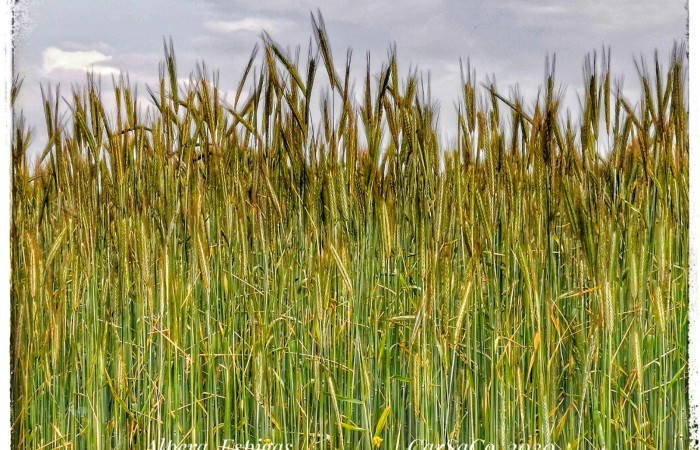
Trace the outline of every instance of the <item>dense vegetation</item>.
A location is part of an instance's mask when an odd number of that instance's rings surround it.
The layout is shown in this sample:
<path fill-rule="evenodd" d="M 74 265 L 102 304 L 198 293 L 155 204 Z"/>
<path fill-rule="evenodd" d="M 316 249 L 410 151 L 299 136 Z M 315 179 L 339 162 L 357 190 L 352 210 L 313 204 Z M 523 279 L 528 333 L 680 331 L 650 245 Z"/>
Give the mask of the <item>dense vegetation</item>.
<path fill-rule="evenodd" d="M 514 443 L 555 444 L 560 448 L 687 448 L 688 183 L 688 123 L 685 48 L 676 48 L 666 70 L 657 59 L 650 75 L 640 66 L 643 91 L 637 103 L 624 99 L 611 75 L 609 54 L 586 59 L 579 120 L 561 110 L 552 63 L 540 96 L 529 103 L 477 82 L 471 68 L 464 72 L 456 144 L 446 149 L 437 138 L 436 110 L 418 74 L 400 80 L 393 51 L 375 78 L 369 64 L 356 101 L 350 78 L 351 53 L 343 66 L 334 63 L 322 22 L 314 20 L 315 41 L 302 63 L 265 35 L 260 59 L 254 51 L 234 98 L 223 98 L 216 79 L 201 68 L 187 84 L 179 84 L 172 44 L 167 48 L 159 85 L 148 91 L 152 107 L 144 109 L 126 78 L 114 81 L 115 110 L 105 110 L 99 84 L 94 78 L 63 101 L 58 92 L 45 91 L 45 116 L 49 138 L 39 164 L 32 166 L 26 124 L 16 119 L 12 153 L 12 355 L 13 443 L 16 448 L 145 448 L 165 442 L 207 445 L 211 449 L 236 443 L 291 444 L 293 448 L 407 448 L 411 442 L 469 444 L 479 439 L 503 449 Z"/>

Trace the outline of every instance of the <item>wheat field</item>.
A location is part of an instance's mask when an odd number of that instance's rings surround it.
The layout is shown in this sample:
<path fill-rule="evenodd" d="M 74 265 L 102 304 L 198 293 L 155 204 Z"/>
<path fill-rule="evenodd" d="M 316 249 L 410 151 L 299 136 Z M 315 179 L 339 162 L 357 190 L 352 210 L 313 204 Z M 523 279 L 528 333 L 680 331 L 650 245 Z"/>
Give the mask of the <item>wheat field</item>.
<path fill-rule="evenodd" d="M 289 449 L 293 448 L 534 449 L 684 449 L 688 447 L 687 373 L 688 289 L 688 152 L 687 59 L 684 46 L 675 46 L 670 60 L 639 67 L 641 97 L 627 100 L 611 74 L 609 51 L 587 57 L 578 119 L 564 111 L 552 63 L 538 98 L 524 99 L 478 82 L 474 70 L 465 64 L 461 86 L 454 86 L 459 120 L 453 145 L 440 143 L 436 108 L 420 75 L 399 76 L 394 52 L 377 68 L 362 60 L 334 61 L 323 22 L 316 17 L 307 58 L 293 56 L 266 34 L 254 52 L 234 95 L 224 97 L 217 78 L 202 65 L 187 84 L 179 83 L 173 44 L 166 45 L 159 84 L 139 93 L 126 77 L 116 78 L 107 93 L 95 77 L 68 93 L 44 87 L 45 125 L 49 137 L 36 164 L 28 151 L 29 127 L 16 112 L 12 149 L 11 297 L 13 446 L 22 449 Z M 365 67 L 365 79 L 351 80 L 351 67 Z M 107 96 L 116 100 L 116 108 L 105 108 Z"/>

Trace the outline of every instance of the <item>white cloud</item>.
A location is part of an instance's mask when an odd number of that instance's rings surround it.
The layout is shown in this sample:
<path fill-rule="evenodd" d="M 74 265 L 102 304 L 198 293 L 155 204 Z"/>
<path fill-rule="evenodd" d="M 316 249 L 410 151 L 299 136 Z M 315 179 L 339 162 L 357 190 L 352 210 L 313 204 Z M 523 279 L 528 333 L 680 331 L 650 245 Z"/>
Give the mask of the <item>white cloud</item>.
<path fill-rule="evenodd" d="M 571 8 L 567 9 L 564 5 L 557 4 L 555 5 L 542 5 L 520 2 L 511 2 L 504 5 L 504 8 L 509 9 L 528 15 L 549 15 L 564 14 L 571 10 Z"/>
<path fill-rule="evenodd" d="M 66 51 L 56 47 L 48 47 L 43 52 L 43 60 L 42 69 L 46 75 L 58 70 L 86 71 L 92 71 L 98 74 L 117 74 L 120 72 L 117 68 L 100 64 L 112 59 L 112 57 L 96 50 L 82 51 Z"/>
<path fill-rule="evenodd" d="M 683 17 L 685 13 L 682 0 L 673 0 L 669 2 L 660 2 L 656 0 L 621 0 L 613 3 L 608 0 L 590 0 L 586 2 L 568 3 L 564 4 L 548 1 L 537 3 L 521 0 L 515 0 L 504 4 L 502 8 L 516 14 L 521 25 L 530 24 L 536 26 L 554 26 L 558 25 L 564 28 L 576 27 L 584 31 L 599 33 L 619 33 L 631 30 L 645 30 L 673 23 Z"/>
<path fill-rule="evenodd" d="M 256 0 L 240 0 L 236 2 L 221 0 L 211 0 L 208 2 L 227 13 L 233 13 L 245 9 L 264 15 L 281 15 L 296 19 L 303 18 L 305 24 L 309 23 L 310 12 L 315 12 L 320 8 L 326 20 L 337 20 L 348 23 L 370 25 L 419 21 L 439 10 L 445 0 L 384 0 L 380 2 L 373 0 L 353 0 L 351 7 L 346 0 L 325 0 L 321 3 L 317 0 L 279 0 L 272 2 Z"/>
<path fill-rule="evenodd" d="M 257 34 L 263 31 L 271 33 L 276 33 L 288 27 L 293 23 L 287 20 L 279 19 L 252 18 L 230 21 L 208 21 L 204 23 L 204 28 L 209 31 L 224 34 L 245 32 Z"/>

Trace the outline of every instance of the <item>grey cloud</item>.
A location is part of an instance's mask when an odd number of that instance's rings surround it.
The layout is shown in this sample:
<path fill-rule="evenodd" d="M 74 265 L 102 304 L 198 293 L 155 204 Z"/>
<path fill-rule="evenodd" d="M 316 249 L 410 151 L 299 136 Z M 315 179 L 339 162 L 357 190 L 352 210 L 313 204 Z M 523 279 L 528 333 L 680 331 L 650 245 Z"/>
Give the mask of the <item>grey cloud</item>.
<path fill-rule="evenodd" d="M 36 90 L 27 87 L 39 81 L 83 82 L 85 77 L 76 70 L 55 70 L 49 74 L 42 73 L 42 52 L 51 46 L 66 52 L 95 51 L 112 58 L 96 64 L 129 72 L 132 81 L 154 83 L 158 75 L 158 64 L 162 59 L 162 39 L 172 36 L 178 60 L 179 77 L 185 80 L 198 61 L 205 61 L 209 69 L 220 69 L 222 89 L 230 89 L 237 83 L 254 45 L 260 42 L 260 32 L 265 29 L 283 48 L 301 47 L 301 61 L 305 61 L 307 45 L 313 40 L 310 14 L 320 7 L 327 26 L 336 64 L 342 67 L 348 47 L 353 49 L 353 76 L 356 90 L 362 90 L 366 51 L 372 52 L 372 74 L 377 73 L 390 45 L 395 42 L 399 59 L 400 77 L 405 77 L 410 67 L 417 68 L 424 74 L 431 73 L 433 97 L 440 102 L 443 127 L 450 133 L 454 126 L 452 119 L 454 102 L 459 100 L 459 61 L 470 59 L 480 81 L 495 73 L 499 89 L 506 94 L 517 82 L 525 99 L 531 101 L 543 79 L 545 55 L 557 52 L 557 79 L 569 88 L 569 98 L 574 97 L 581 80 L 581 64 L 586 53 L 606 45 L 612 45 L 614 72 L 627 75 L 626 91 L 634 95 L 635 72 L 631 57 L 642 52 L 650 57 L 654 48 L 666 52 L 674 39 L 683 39 L 685 34 L 685 1 L 627 0 L 612 2 L 601 0 L 569 2 L 512 0 L 504 2 L 489 2 L 446 0 L 394 0 L 379 2 L 368 0 L 342 1 L 285 0 L 270 2 L 255 0 L 205 0 L 194 2 L 179 0 L 129 1 L 127 9 L 115 3 L 96 3 L 83 0 L 67 0 L 59 5 L 49 1 L 31 12 L 37 26 L 22 37 L 20 69 L 27 77 L 20 107 L 33 111 L 40 109 L 25 105 L 37 103 Z M 32 115 L 30 121 L 41 125 L 41 117 Z"/>

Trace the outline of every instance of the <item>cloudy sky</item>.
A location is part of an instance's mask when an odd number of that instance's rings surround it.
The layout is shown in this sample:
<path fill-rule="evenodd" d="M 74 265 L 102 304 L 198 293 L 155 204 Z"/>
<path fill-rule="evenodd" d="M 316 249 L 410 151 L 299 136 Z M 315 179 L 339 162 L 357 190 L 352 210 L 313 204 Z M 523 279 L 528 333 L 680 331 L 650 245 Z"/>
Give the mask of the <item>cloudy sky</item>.
<path fill-rule="evenodd" d="M 165 38 L 173 38 L 180 77 L 185 79 L 199 61 L 205 61 L 208 68 L 220 70 L 220 86 L 233 91 L 262 29 L 268 31 L 277 42 L 292 49 L 300 45 L 304 56 L 312 33 L 310 13 L 320 8 L 324 17 L 337 64 L 343 64 L 347 47 L 353 47 L 353 71 L 358 77 L 364 69 L 366 51 L 371 53 L 373 74 L 379 70 L 391 43 L 396 43 L 401 75 L 405 76 L 411 66 L 430 76 L 433 97 L 440 103 L 443 140 L 454 134 L 455 103 L 460 97 L 460 60 L 470 60 L 480 82 L 494 74 L 499 90 L 506 93 L 517 83 L 526 100 L 533 99 L 543 78 L 545 55 L 556 53 L 557 80 L 567 89 L 567 104 L 576 107 L 576 93 L 582 83 L 582 63 L 587 53 L 611 46 L 613 73 L 625 76 L 625 93 L 633 97 L 638 84 L 633 58 L 652 60 L 656 48 L 665 64 L 674 42 L 686 39 L 686 0 L 590 0 L 586 1 L 468 0 L 355 0 L 350 2 L 295 0 L 266 1 L 256 0 L 129 0 L 113 1 L 83 0 L 20 0 L 20 29 L 15 38 L 16 72 L 25 79 L 18 105 L 34 129 L 35 149 L 44 145 L 40 84 L 61 84 L 63 95 L 69 94 L 70 85 L 84 82 L 86 66 L 103 75 L 103 86 L 110 87 L 112 75 L 125 70 L 133 83 L 155 83 Z M 359 93 L 363 83 L 358 79 L 355 92 Z"/>

